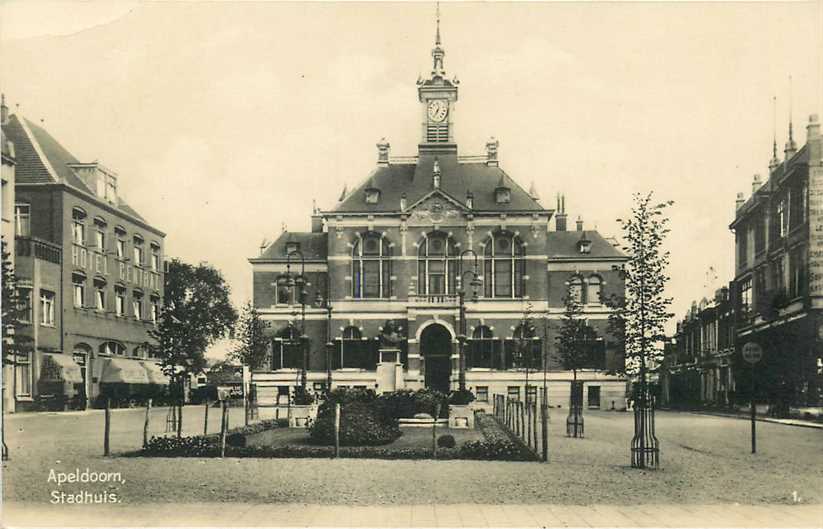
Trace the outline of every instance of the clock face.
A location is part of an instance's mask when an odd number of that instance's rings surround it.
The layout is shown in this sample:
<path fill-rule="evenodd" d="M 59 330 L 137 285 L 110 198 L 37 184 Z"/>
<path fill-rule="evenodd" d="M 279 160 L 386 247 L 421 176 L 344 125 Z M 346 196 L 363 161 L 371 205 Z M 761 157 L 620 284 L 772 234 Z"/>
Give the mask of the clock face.
<path fill-rule="evenodd" d="M 448 114 L 448 103 L 444 100 L 433 100 L 428 103 L 428 116 L 430 120 L 436 122 L 440 122 L 444 121 Z"/>

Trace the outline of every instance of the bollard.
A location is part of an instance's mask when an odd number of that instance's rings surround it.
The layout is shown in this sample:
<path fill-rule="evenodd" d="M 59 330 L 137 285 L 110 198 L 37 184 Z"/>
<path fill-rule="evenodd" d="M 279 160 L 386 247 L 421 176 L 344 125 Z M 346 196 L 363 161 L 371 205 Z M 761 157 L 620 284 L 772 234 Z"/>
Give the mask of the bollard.
<path fill-rule="evenodd" d="M 432 436 L 433 456 L 436 460 L 437 454 L 436 429 L 438 417 L 440 412 L 441 404 L 437 403 L 435 407 L 435 411 L 434 416 L 432 427 Z"/>
<path fill-rule="evenodd" d="M 226 418 L 227 412 L 226 402 L 224 399 L 221 403 L 221 410 L 222 414 L 221 419 L 221 458 L 224 458 L 225 456 L 226 443 L 227 417 Z"/>
<path fill-rule="evenodd" d="M 152 405 L 152 400 L 150 397 L 147 401 L 145 417 L 143 433 L 143 447 L 145 448 L 148 444 L 148 432 L 149 428 L 150 412 Z"/>
<path fill-rule="evenodd" d="M 334 457 L 337 458 L 339 457 L 340 447 L 340 430 L 341 410 L 341 406 L 339 402 L 335 406 L 334 438 L 335 446 L 334 453 Z"/>

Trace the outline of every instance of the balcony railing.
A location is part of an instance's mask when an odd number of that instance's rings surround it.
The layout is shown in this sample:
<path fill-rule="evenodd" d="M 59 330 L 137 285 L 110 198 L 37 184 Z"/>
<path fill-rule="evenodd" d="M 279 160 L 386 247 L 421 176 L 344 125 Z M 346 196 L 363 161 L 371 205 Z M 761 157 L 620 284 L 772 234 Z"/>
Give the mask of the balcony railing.
<path fill-rule="evenodd" d="M 457 303 L 459 297 L 455 294 L 417 294 L 409 296 L 409 302 L 412 303 L 426 305 L 452 305 Z"/>
<path fill-rule="evenodd" d="M 26 237 L 17 237 L 15 240 L 16 256 L 33 256 L 36 258 L 57 264 L 61 264 L 62 251 L 59 246 L 49 242 Z"/>

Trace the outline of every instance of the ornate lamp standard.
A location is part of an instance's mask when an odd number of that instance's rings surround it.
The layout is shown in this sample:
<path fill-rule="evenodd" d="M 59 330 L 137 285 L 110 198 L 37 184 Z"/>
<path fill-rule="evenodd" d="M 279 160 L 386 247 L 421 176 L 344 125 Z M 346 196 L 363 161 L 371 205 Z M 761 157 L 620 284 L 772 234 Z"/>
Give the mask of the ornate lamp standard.
<path fill-rule="evenodd" d="M 305 300 L 307 293 L 305 289 L 307 285 L 305 278 L 305 259 L 303 254 L 300 250 L 296 249 L 291 251 L 287 255 L 287 266 L 286 270 L 287 286 L 291 289 L 296 286 L 298 287 L 299 300 L 301 308 L 300 346 L 302 354 L 302 364 L 300 376 L 300 386 L 305 394 L 307 387 L 307 370 L 308 366 L 307 343 L 307 337 L 305 334 Z M 291 272 L 291 259 L 293 255 L 297 255 L 300 259 L 301 269 L 300 275 L 295 278 Z"/>
<path fill-rule="evenodd" d="M 324 307 L 327 312 L 327 329 L 326 356 L 326 392 L 331 391 L 332 381 L 332 375 L 331 356 L 334 345 L 331 338 L 332 330 L 332 316 L 333 308 L 330 299 L 324 300 L 321 294 L 317 292 L 315 300 L 317 307 Z"/>
<path fill-rule="evenodd" d="M 459 376 L 458 381 L 459 391 L 462 392 L 466 390 L 465 370 L 465 360 L 464 347 L 467 340 L 467 336 L 465 308 L 465 291 L 462 284 L 464 274 L 471 274 L 472 278 L 470 284 L 473 289 L 473 294 L 472 301 L 476 302 L 478 299 L 478 290 L 481 283 L 477 272 L 478 266 L 478 255 L 471 249 L 467 249 L 460 253 L 458 260 L 457 289 L 459 304 L 459 332 L 457 337 L 459 345 Z M 463 258 L 467 254 L 473 255 L 473 269 L 463 272 L 462 268 Z"/>

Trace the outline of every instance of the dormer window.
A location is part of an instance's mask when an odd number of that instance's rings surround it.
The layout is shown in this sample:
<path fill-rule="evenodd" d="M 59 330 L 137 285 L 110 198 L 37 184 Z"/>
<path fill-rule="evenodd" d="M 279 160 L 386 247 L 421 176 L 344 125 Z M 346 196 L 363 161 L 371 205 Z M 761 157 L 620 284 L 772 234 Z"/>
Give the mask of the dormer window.
<path fill-rule="evenodd" d="M 509 188 L 504 187 L 500 187 L 496 189 L 495 194 L 496 198 L 495 199 L 497 204 L 506 204 L 510 203 L 511 199 L 511 192 Z"/>
<path fill-rule="evenodd" d="M 376 204 L 379 202 L 380 194 L 380 190 L 373 188 L 369 188 L 365 190 L 365 198 L 367 204 Z"/>
<path fill-rule="evenodd" d="M 296 241 L 290 241 L 286 243 L 286 253 L 287 255 L 300 251 L 300 243 Z"/>
<path fill-rule="evenodd" d="M 582 254 L 590 254 L 591 251 L 592 241 L 587 239 L 584 233 L 580 240 L 579 240 L 577 244 L 579 253 Z"/>

